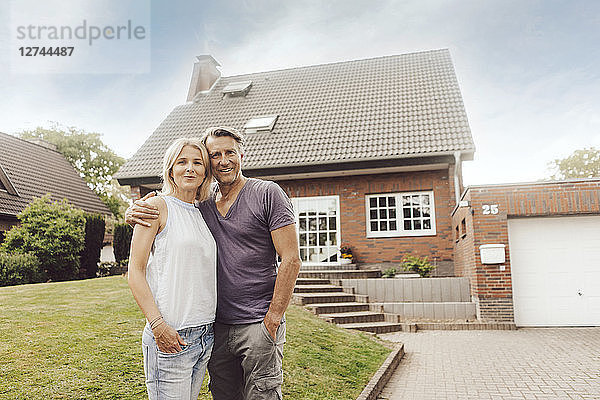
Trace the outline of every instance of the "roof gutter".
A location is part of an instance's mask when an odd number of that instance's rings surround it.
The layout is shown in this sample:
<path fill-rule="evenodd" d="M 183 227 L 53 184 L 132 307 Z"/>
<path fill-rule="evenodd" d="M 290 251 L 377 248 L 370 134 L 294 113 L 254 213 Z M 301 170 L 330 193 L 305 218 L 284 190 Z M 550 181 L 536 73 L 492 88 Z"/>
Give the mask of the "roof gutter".
<path fill-rule="evenodd" d="M 306 162 L 297 162 L 284 164 L 253 166 L 250 167 L 246 166 L 243 168 L 245 171 L 250 170 L 277 169 L 279 168 L 298 167 L 307 167 L 327 165 L 336 165 L 340 163 L 354 163 L 378 161 L 388 161 L 405 159 L 409 159 L 441 157 L 453 157 L 455 153 L 459 152 L 463 161 L 473 160 L 474 149 L 465 149 L 461 151 L 445 151 L 425 153 L 419 153 L 396 155 L 375 158 L 371 157 L 365 157 L 346 160 L 325 160 Z"/>
<path fill-rule="evenodd" d="M 461 152 L 459 151 L 455 151 L 454 154 L 455 165 L 454 170 L 454 184 L 455 200 L 455 204 L 459 204 L 460 200 L 460 175 L 462 172 L 461 156 Z"/>

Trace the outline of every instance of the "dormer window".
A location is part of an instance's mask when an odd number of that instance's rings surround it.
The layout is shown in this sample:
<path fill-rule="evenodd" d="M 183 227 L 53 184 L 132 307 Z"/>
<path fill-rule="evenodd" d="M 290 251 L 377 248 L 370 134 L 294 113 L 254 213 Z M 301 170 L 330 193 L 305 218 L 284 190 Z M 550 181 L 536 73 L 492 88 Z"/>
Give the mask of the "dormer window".
<path fill-rule="evenodd" d="M 264 116 L 252 118 L 244 125 L 245 132 L 248 133 L 267 132 L 273 130 L 275 123 L 278 117 L 277 115 L 272 115 L 270 116 Z"/>
<path fill-rule="evenodd" d="M 0 190 L 8 192 L 9 194 L 19 196 L 19 194 L 6 173 L 2 166 L 0 164 Z"/>
<path fill-rule="evenodd" d="M 222 90 L 223 94 L 226 94 L 233 97 L 238 96 L 245 96 L 248 92 L 252 85 L 252 81 L 241 81 L 237 82 L 232 82 L 226 85 Z"/>

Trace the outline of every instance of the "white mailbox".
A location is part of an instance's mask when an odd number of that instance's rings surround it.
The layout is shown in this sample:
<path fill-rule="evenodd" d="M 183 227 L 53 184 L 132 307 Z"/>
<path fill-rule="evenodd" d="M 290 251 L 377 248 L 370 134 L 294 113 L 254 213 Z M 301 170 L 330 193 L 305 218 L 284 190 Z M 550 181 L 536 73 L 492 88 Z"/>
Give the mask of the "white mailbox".
<path fill-rule="evenodd" d="M 487 244 L 479 246 L 481 260 L 482 264 L 501 264 L 505 262 L 505 244 Z"/>

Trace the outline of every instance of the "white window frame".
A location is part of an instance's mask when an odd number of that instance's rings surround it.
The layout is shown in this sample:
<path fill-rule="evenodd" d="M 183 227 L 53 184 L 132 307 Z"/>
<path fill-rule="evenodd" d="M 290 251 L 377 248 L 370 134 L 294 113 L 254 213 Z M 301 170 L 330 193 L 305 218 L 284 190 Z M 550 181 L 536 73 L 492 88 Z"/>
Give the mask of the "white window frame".
<path fill-rule="evenodd" d="M 236 82 L 231 82 L 226 85 L 222 90 L 223 94 L 235 95 L 244 94 L 249 91 L 250 88 L 252 84 L 252 81 L 238 81 Z"/>
<path fill-rule="evenodd" d="M 435 203 L 433 191 L 415 191 L 413 192 L 379 193 L 366 195 L 365 200 L 366 238 L 391 237 L 431 236 L 436 235 Z M 409 230 L 404 230 L 404 218 L 402 201 L 402 197 L 411 195 L 429 195 L 429 201 L 431 225 L 431 229 Z M 396 226 L 396 230 L 378 231 L 371 231 L 370 198 L 395 197 Z M 388 217 L 387 221 L 391 220 Z"/>
<path fill-rule="evenodd" d="M 294 209 L 295 221 L 297 228 L 298 240 L 300 244 L 300 232 L 299 209 L 298 205 L 299 201 L 322 200 L 335 200 L 336 206 L 336 233 L 337 261 L 333 262 L 320 262 L 306 261 L 302 260 L 302 265 L 306 266 L 327 265 L 340 265 L 341 254 L 339 250 L 341 243 L 340 200 L 338 195 L 333 195 L 331 196 L 322 196 L 300 197 L 291 198 Z"/>
<path fill-rule="evenodd" d="M 250 118 L 244 126 L 245 133 L 250 133 L 267 132 L 272 131 L 276 122 L 278 118 L 278 115 L 264 115 Z"/>

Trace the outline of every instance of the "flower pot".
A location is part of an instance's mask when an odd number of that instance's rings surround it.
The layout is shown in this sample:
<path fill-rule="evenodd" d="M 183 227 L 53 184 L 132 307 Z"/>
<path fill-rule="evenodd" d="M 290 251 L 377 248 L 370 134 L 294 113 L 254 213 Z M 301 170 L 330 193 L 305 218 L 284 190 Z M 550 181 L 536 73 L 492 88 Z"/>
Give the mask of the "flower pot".
<path fill-rule="evenodd" d="M 352 262 L 352 260 L 347 258 L 341 258 L 340 261 L 341 264 L 351 264 Z"/>

